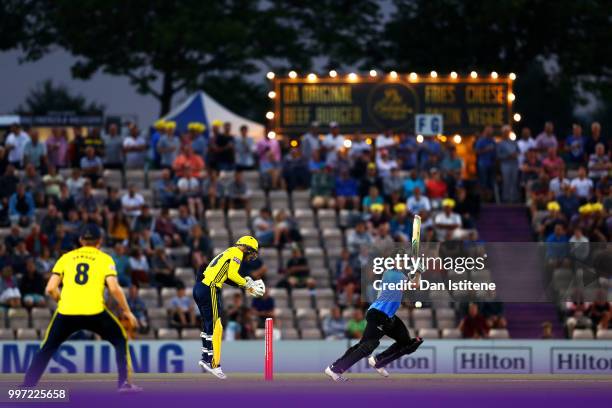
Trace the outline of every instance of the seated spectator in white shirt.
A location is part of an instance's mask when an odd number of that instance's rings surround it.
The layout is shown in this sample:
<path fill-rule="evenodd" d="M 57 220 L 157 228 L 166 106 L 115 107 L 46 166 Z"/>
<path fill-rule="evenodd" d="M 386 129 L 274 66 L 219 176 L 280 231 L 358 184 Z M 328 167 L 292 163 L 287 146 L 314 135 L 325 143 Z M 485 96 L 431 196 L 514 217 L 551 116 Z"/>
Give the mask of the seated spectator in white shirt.
<path fill-rule="evenodd" d="M 413 195 L 409 197 L 406 204 L 409 210 L 413 214 L 418 214 L 422 216 L 428 214 L 431 210 L 431 203 L 428 197 L 424 196 L 421 191 L 421 187 L 415 187 L 413 191 Z"/>
<path fill-rule="evenodd" d="M 566 177 L 566 172 L 565 168 L 561 168 L 556 178 L 551 179 L 549 185 L 549 190 L 554 194 L 554 198 L 560 195 L 562 191 L 563 185 L 571 185 L 571 181 Z"/>
<path fill-rule="evenodd" d="M 335 305 L 331 310 L 330 314 L 323 319 L 322 326 L 324 334 L 326 339 L 331 340 L 338 340 L 346 338 L 346 319 L 343 318 L 342 313 L 339 307 Z"/>
<path fill-rule="evenodd" d="M 131 218 L 136 217 L 140 215 L 142 206 L 145 202 L 143 196 L 135 191 L 137 190 L 134 185 L 130 185 L 127 193 L 121 198 L 121 202 L 123 211 L 127 216 Z"/>
<path fill-rule="evenodd" d="M 194 327 L 196 324 L 196 317 L 194 303 L 192 300 L 191 296 L 187 296 L 185 287 L 182 283 L 177 286 L 177 295 L 170 299 L 169 305 L 172 317 L 173 323 L 182 328 L 185 327 Z"/>
<path fill-rule="evenodd" d="M 336 159 L 337 152 L 344 147 L 345 138 L 339 131 L 339 127 L 337 122 L 331 122 L 329 126 L 330 126 L 330 133 L 326 135 L 322 142 L 322 147 L 325 154 L 327 164 L 328 163 L 334 163 Z"/>
<path fill-rule="evenodd" d="M 379 154 L 376 160 L 376 166 L 378 170 L 379 177 L 383 178 L 383 179 L 390 176 L 392 170 L 398 167 L 397 162 L 391 159 L 388 149 L 382 149 Z"/>
<path fill-rule="evenodd" d="M 574 178 L 571 182 L 571 187 L 576 191 L 576 195 L 581 199 L 589 199 L 592 193 L 594 185 L 592 180 L 586 177 L 586 168 L 581 166 L 578 170 L 578 177 Z"/>
<path fill-rule="evenodd" d="M 375 144 L 377 150 L 386 149 L 393 153 L 396 145 L 397 144 L 390 129 L 387 129 L 384 133 L 380 134 L 376 137 Z"/>
<path fill-rule="evenodd" d="M 461 218 L 459 214 L 452 212 L 455 205 L 455 200 L 447 198 L 442 201 L 442 212 L 436 215 L 434 222 L 436 229 L 437 236 L 440 241 L 451 239 L 454 231 L 461 226 Z"/>

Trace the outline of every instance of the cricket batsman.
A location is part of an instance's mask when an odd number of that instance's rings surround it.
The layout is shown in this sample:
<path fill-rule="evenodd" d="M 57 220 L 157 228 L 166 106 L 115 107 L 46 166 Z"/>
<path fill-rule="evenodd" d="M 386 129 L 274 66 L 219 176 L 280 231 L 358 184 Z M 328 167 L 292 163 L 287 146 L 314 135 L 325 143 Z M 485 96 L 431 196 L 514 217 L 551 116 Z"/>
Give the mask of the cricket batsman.
<path fill-rule="evenodd" d="M 419 337 L 411 338 L 406 326 L 396 314 L 401 304 L 404 291 L 396 289 L 388 289 L 400 287 L 400 283 L 409 280 L 409 284 L 418 286 L 423 268 L 419 267 L 411 274 L 395 269 L 389 269 L 384 272 L 382 278 L 382 288 L 377 298 L 371 305 L 366 314 L 366 326 L 360 342 L 351 347 L 337 360 L 323 371 L 336 382 L 348 381 L 342 374 L 361 359 L 368 356 L 368 364 L 384 377 L 388 377 L 390 373 L 384 368 L 387 364 L 403 356 L 415 352 L 424 340 Z M 413 223 L 412 240 L 412 255 L 418 257 L 421 222 L 420 216 L 416 215 Z M 376 355 L 372 355 L 380 343 L 380 339 L 385 335 L 396 341 L 392 345 L 381 353 Z"/>
<path fill-rule="evenodd" d="M 60 257 L 52 269 L 52 275 L 46 286 L 46 293 L 59 303 L 46 331 L 41 347 L 35 356 L 25 375 L 22 387 L 36 387 L 51 358 L 63 342 L 76 331 L 85 330 L 94 332 L 113 345 L 115 350 L 118 373 L 118 392 L 136 392 L 142 389 L 131 383 L 131 363 L 126 332 L 117 318 L 105 307 L 104 288 L 108 287 L 110 293 L 117 302 L 124 315 L 133 327 L 137 327 L 137 320 L 130 310 L 124 294 L 119 285 L 114 261 L 110 256 L 99 249 L 102 243 L 102 233 L 96 224 L 88 224 L 83 227 L 80 236 L 80 248 L 69 252 Z M 63 284 L 61 292 L 58 287 Z"/>
<path fill-rule="evenodd" d="M 253 280 L 249 277 L 244 278 L 238 272 L 243 259 L 250 260 L 256 259 L 258 255 L 258 242 L 253 236 L 243 236 L 232 246 L 214 257 L 206 268 L 202 267 L 198 272 L 195 285 L 193 289 L 193 296 L 200 311 L 203 326 L 201 334 L 202 344 L 202 356 L 198 364 L 205 370 L 222 379 L 227 378 L 220 367 L 221 344 L 223 328 L 221 322 L 220 314 L 223 310 L 221 288 L 224 282 L 246 289 L 247 294 L 254 297 L 261 297 L 265 292 L 265 286 L 262 280 Z"/>

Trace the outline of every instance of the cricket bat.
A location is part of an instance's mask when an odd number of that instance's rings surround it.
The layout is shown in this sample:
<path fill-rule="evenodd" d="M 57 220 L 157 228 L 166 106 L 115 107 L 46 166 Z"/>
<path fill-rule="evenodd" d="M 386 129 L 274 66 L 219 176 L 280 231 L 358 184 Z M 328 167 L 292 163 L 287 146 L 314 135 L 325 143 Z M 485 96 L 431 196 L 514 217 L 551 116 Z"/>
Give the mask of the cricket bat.
<path fill-rule="evenodd" d="M 419 255 L 420 240 L 421 222 L 421 217 L 415 214 L 413 222 L 412 238 L 411 247 L 412 256 L 418 259 Z M 422 273 L 424 272 L 424 266 L 419 261 L 417 270 L 413 271 L 413 275 L 417 273 L 417 272 Z"/>

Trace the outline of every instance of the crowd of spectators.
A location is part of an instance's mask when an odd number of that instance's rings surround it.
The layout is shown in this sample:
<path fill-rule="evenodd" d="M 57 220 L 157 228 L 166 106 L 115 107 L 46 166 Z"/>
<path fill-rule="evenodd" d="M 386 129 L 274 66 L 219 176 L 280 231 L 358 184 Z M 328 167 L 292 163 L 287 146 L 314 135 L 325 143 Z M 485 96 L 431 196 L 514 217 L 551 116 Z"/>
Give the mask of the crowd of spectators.
<path fill-rule="evenodd" d="M 259 172 L 259 190 L 309 191 L 311 209 L 351 210 L 345 241 L 330 264 L 330 284 L 334 289 L 337 306 L 356 310 L 345 323 L 341 309 L 333 308 L 323 324 L 324 335 L 358 337 L 363 329 L 363 311 L 367 304 L 361 295 L 361 270 L 364 246 L 411 241 L 413 214 L 421 215 L 424 241 L 477 240 L 474 230 L 480 202 L 478 189 L 464 179 L 464 163 L 453 143 L 441 143 L 438 138 L 427 138 L 420 143 L 411 135 L 387 131 L 373 138 L 343 135 L 335 122 L 325 130 L 316 123 L 295 143 L 271 137 L 255 140 L 244 125 L 235 136 L 231 124 L 214 121 L 208 132 L 201 123 L 191 123 L 186 132 L 178 132 L 175 123 L 159 120 L 150 134 L 129 123 L 124 129 L 112 123 L 106 129 L 54 128 L 44 142 L 36 130 L 13 125 L 5 134 L 0 149 L 0 224 L 6 233 L 0 246 L 0 302 L 6 307 L 38 307 L 47 305 L 43 287 L 55 259 L 77 246 L 78 230 L 85 223 L 97 223 L 105 231 L 105 247 L 114 257 L 120 282 L 145 330 L 149 326 L 147 312 L 138 291 L 143 288 L 176 288 L 176 295 L 164 301 L 173 327 L 197 327 L 197 311 L 183 282 L 176 277 L 176 267 L 167 250 L 174 248 L 188 248 L 184 265 L 196 271 L 213 256 L 213 244 L 205 214 L 210 210 L 244 210 L 261 246 L 290 252 L 278 269 L 283 277 L 277 286 L 288 290 L 317 288 L 305 251 L 306 247 L 299 223 L 290 209 L 252 208 L 253 185 L 245 181 L 245 172 Z M 250 338 L 266 317 L 274 313 L 274 299 L 267 296 L 248 306 L 237 301 L 228 307 L 231 332 L 235 338 Z M 493 141 L 491 130 L 487 127 L 475 146 L 478 157 L 478 173 L 483 187 L 496 178 L 486 163 L 509 162 L 512 148 Z M 105 176 L 108 170 L 130 171 L 149 170 L 148 188 L 127 181 L 124 190 Z M 268 265 L 260 260 L 244 264 L 241 273 L 265 279 Z M 516 194 L 504 186 L 504 197 L 514 201 Z"/>

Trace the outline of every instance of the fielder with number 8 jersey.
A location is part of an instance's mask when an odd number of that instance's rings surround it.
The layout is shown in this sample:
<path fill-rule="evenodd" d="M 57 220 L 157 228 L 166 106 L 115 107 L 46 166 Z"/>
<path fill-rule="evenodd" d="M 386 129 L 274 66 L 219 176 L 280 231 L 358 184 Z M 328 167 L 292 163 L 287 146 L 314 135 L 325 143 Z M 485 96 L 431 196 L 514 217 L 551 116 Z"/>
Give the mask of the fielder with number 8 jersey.
<path fill-rule="evenodd" d="M 196 277 L 196 283 L 193 289 L 193 297 L 199 309 L 202 321 L 202 352 L 201 359 L 198 363 L 202 369 L 221 379 L 227 378 L 220 367 L 221 343 L 223 330 L 220 313 L 223 309 L 221 287 L 226 283 L 246 289 L 247 294 L 256 297 L 262 297 L 265 291 L 265 286 L 262 280 L 253 281 L 250 277 L 243 278 L 238 272 L 243 259 L 252 260 L 256 259 L 258 254 L 258 243 L 256 239 L 250 236 L 244 236 L 236 241 L 235 245 L 216 255 L 206 267 L 202 266 Z"/>
<path fill-rule="evenodd" d="M 61 344 L 75 332 L 82 330 L 92 331 L 111 343 L 115 349 L 118 372 L 118 392 L 133 392 L 142 390 L 130 382 L 131 372 L 131 363 L 126 332 L 117 318 L 105 307 L 104 288 L 108 287 L 110 294 L 114 297 L 123 313 L 133 327 L 138 325 L 137 321 L 130 309 L 123 292 L 117 281 L 117 273 L 113 259 L 99 249 L 102 243 L 101 230 L 94 224 L 84 225 L 80 235 L 81 248 L 69 252 L 61 256 L 52 269 L 52 275 L 46 287 L 46 293 L 59 303 L 47 329 L 40 349 L 34 358 L 26 373 L 22 386 L 33 387 L 37 385 L 49 361 Z M 58 287 L 63 284 L 61 292 Z"/>

